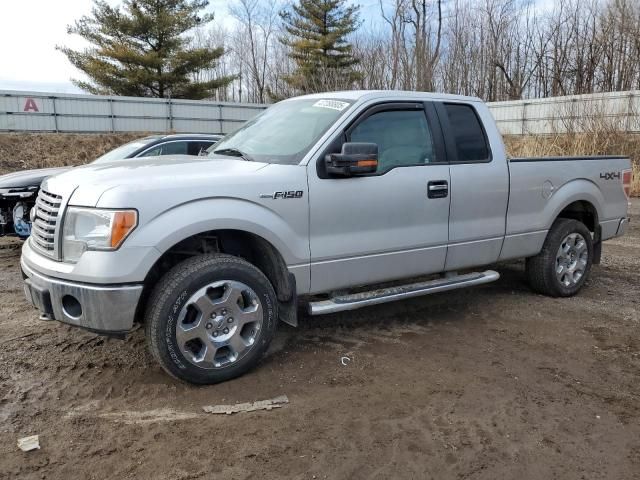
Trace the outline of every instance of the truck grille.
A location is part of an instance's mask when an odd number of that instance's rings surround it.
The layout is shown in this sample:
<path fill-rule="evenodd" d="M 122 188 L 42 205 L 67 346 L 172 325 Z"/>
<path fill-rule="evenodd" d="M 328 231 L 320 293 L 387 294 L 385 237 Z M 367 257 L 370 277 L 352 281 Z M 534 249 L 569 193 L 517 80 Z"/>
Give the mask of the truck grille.
<path fill-rule="evenodd" d="M 38 194 L 35 207 L 35 215 L 32 226 L 31 237 L 36 248 L 46 255 L 52 257 L 56 257 L 55 248 L 56 229 L 58 222 L 58 217 L 63 197 L 53 194 L 41 189 Z"/>

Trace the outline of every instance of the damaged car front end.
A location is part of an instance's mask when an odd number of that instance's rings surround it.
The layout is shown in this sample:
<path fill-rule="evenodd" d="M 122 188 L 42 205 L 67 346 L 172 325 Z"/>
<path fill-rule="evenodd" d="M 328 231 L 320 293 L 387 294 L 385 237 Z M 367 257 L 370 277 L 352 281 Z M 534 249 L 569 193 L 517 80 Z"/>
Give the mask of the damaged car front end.
<path fill-rule="evenodd" d="M 16 236 L 23 239 L 27 238 L 31 233 L 31 227 L 30 212 L 35 203 L 40 185 L 45 178 L 69 169 L 67 168 L 52 168 L 12 173 L 0 177 L 0 236 Z"/>

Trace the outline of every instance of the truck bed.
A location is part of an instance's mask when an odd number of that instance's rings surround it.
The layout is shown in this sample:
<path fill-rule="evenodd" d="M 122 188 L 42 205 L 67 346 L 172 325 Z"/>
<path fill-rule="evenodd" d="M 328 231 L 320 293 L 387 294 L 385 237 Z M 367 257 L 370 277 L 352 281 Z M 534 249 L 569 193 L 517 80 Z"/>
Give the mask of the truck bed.
<path fill-rule="evenodd" d="M 568 156 L 534 157 L 511 158 L 509 162 L 510 190 L 508 209 L 506 221 L 506 236 L 501 259 L 520 257 L 524 255 L 537 253 L 540 249 L 553 220 L 568 205 L 575 201 L 589 201 L 597 211 L 597 219 L 602 229 L 602 240 L 615 236 L 621 218 L 626 216 L 628 202 L 622 187 L 621 171 L 632 168 L 628 157 L 620 156 L 586 156 L 582 157 Z"/>

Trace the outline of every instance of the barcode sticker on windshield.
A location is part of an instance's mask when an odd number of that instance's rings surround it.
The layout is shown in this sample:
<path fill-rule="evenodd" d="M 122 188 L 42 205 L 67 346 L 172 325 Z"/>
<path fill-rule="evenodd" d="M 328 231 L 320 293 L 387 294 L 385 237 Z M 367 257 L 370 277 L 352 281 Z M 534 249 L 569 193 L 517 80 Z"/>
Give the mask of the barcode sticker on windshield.
<path fill-rule="evenodd" d="M 336 110 L 341 111 L 348 107 L 350 103 L 334 100 L 329 100 L 323 99 L 325 100 L 320 100 L 313 104 L 313 107 L 327 108 Z"/>

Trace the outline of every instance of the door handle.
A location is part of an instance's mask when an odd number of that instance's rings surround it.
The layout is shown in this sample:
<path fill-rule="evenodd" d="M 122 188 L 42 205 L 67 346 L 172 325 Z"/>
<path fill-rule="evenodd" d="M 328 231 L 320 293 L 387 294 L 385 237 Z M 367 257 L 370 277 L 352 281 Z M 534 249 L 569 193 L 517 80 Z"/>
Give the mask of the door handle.
<path fill-rule="evenodd" d="M 448 182 L 445 180 L 440 180 L 436 181 L 429 181 L 427 190 L 428 190 L 427 194 L 428 198 L 444 198 L 448 196 Z"/>

